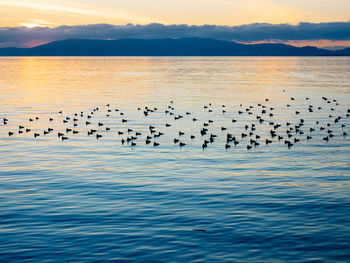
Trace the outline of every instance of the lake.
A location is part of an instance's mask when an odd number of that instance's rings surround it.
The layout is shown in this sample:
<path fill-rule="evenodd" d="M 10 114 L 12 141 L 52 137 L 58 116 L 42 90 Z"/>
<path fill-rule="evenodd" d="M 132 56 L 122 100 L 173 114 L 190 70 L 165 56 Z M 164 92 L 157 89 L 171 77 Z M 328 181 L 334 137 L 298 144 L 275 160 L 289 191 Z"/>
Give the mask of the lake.
<path fill-rule="evenodd" d="M 346 57 L 21 57 L 1 57 L 0 63 L 0 258 L 2 262 L 257 262 L 345 262 L 349 260 L 350 244 L 350 142 L 350 59 Z"/>

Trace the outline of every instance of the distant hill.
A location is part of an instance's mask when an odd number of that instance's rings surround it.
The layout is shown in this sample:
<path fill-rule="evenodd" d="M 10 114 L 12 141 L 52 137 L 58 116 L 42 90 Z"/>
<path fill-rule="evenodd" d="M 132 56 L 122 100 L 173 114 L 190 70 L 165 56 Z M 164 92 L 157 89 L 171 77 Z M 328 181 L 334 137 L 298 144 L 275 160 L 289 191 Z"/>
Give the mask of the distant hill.
<path fill-rule="evenodd" d="M 336 51 L 337 54 L 338 52 L 338 55 L 346 56 L 350 56 L 350 48 L 344 48 L 346 49 Z"/>
<path fill-rule="evenodd" d="M 0 48 L 0 56 L 350 56 L 350 48 L 336 51 L 321 49 L 314 47 L 298 47 L 282 44 L 241 44 L 233 42 L 202 38 L 183 38 L 181 39 L 152 39 L 148 40 L 140 39 L 97 40 L 83 39 L 69 39 L 60 41 L 56 41 L 31 48 Z"/>

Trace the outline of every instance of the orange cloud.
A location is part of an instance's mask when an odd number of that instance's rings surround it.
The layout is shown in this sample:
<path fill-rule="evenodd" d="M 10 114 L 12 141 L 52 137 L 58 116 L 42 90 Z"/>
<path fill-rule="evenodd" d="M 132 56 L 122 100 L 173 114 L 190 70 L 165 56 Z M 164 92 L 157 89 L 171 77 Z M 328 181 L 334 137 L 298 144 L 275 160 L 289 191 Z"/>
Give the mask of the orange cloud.
<path fill-rule="evenodd" d="M 16 1 L 0 0 L 0 5 L 7 8 L 13 16 L 17 16 L 18 24 L 26 23 L 28 27 L 32 27 L 36 23 L 28 22 L 18 21 L 24 17 L 18 14 L 29 9 L 32 11 L 26 12 L 26 16 L 33 17 L 33 14 L 37 14 L 36 19 L 44 17 L 51 17 L 47 20 L 55 21 L 55 24 L 70 24 L 69 21 L 76 21 L 76 19 L 82 21 L 78 24 L 84 23 L 103 22 L 120 23 L 131 22 L 144 24 L 149 23 L 155 20 L 145 15 L 126 11 L 114 8 L 106 8 L 98 6 L 84 4 L 84 5 L 75 3 L 68 1 L 55 1 L 49 4 L 45 1 L 41 0 L 31 1 Z"/>

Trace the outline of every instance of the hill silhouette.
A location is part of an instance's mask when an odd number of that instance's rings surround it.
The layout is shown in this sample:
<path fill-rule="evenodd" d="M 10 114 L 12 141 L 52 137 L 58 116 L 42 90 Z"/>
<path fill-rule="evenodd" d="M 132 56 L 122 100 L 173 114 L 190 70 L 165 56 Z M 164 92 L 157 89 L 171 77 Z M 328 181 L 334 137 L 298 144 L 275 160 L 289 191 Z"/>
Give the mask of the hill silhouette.
<path fill-rule="evenodd" d="M 350 48 L 342 50 L 334 51 L 327 50 L 314 47 L 296 47 L 284 44 L 244 44 L 205 38 L 183 38 L 179 39 L 129 39 L 107 40 L 81 39 L 70 39 L 52 42 L 31 48 L 0 48 L 0 56 L 350 56 Z"/>

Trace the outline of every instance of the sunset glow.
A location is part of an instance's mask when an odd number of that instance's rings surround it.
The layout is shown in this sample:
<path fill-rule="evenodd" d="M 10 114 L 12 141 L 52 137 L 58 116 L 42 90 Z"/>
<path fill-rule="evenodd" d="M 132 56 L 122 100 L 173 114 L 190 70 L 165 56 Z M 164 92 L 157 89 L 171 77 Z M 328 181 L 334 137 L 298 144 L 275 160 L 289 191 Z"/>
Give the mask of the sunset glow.
<path fill-rule="evenodd" d="M 49 1 L 38 0 L 30 1 L 16 1 L 0 0 L 1 11 L 0 26 L 26 26 L 31 27 L 35 26 L 37 19 L 43 19 L 50 24 L 65 25 L 104 23 L 119 24 L 132 23 L 145 24 L 154 22 L 168 24 L 180 24 L 184 23 L 198 25 L 205 24 L 234 25 L 260 22 L 273 23 L 288 23 L 295 24 L 303 21 L 314 22 L 345 21 L 349 19 L 347 12 L 350 8 L 350 2 L 346 0 L 333 0 L 331 6 L 324 1 L 309 0 L 306 4 L 305 1 L 269 0 L 205 0 L 155 1 L 145 1 L 135 0 L 126 2 L 118 0 L 116 1 L 102 0 L 97 3 L 88 0 L 84 1 L 80 0 L 62 1 L 53 0 Z"/>

